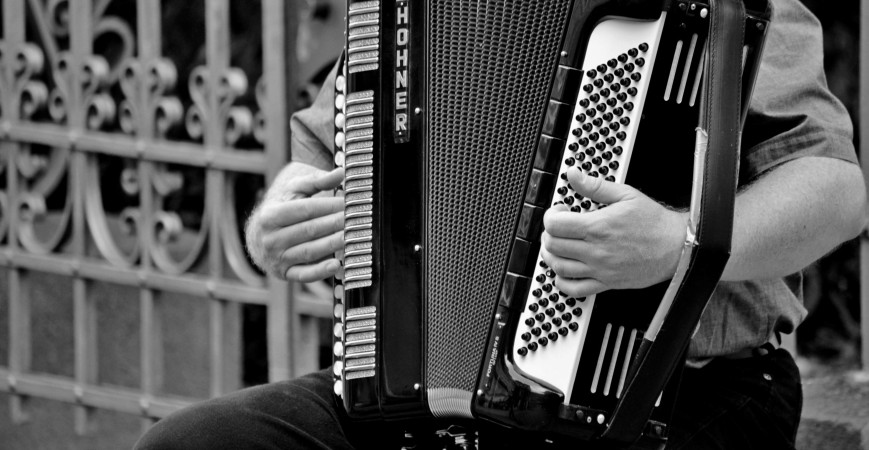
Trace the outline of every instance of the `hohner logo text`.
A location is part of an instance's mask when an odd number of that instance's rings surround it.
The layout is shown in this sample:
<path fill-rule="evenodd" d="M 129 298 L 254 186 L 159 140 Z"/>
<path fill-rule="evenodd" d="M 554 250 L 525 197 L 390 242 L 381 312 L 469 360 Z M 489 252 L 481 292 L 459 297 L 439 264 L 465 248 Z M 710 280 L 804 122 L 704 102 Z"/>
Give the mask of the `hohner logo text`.
<path fill-rule="evenodd" d="M 396 28 L 395 43 L 396 53 L 395 58 L 394 113 L 395 126 L 394 131 L 394 138 L 396 143 L 408 142 L 410 125 L 408 118 L 408 98 L 409 46 L 409 1 L 398 1 L 396 5 Z"/>

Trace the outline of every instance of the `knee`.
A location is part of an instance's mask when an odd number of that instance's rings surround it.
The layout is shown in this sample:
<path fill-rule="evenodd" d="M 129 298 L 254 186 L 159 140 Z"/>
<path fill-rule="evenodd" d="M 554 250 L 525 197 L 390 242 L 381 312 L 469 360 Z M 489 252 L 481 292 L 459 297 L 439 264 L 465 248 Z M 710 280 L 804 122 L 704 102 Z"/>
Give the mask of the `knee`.
<path fill-rule="evenodd" d="M 185 408 L 161 420 L 142 435 L 134 447 L 135 450 L 215 449 L 226 448 L 232 440 L 232 422 L 229 418 L 230 410 L 224 403 L 217 401 L 208 401 Z"/>

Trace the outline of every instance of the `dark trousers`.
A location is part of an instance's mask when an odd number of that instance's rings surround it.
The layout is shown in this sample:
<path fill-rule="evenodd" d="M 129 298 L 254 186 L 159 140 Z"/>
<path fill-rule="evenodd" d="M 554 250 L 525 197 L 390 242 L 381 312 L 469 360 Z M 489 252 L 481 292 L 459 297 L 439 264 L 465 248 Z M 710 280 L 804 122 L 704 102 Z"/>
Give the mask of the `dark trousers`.
<path fill-rule="evenodd" d="M 186 408 L 159 422 L 141 438 L 135 449 L 142 450 L 165 449 L 381 449 L 400 448 L 403 431 L 392 424 L 350 423 L 333 397 L 330 371 L 322 371 L 294 380 L 250 388 Z M 792 357 L 783 349 L 765 355 L 742 359 L 716 359 L 701 369 L 685 369 L 666 449 L 793 449 L 802 403 L 802 394 L 799 374 Z M 510 430 L 480 429 L 480 449 L 589 449 L 589 445 L 548 443 Z"/>

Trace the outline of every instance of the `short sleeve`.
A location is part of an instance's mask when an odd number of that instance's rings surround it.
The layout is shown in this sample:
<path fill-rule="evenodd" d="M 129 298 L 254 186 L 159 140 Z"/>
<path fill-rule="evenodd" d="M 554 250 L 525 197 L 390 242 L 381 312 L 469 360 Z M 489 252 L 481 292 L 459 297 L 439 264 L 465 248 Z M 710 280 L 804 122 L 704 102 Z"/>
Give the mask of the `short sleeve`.
<path fill-rule="evenodd" d="M 821 26 L 817 19 L 797 0 L 777 0 L 773 2 L 774 12 L 762 60 L 743 135 L 740 182 L 747 182 L 768 170 L 787 161 L 806 156 L 820 156 L 836 158 L 856 163 L 857 159 L 852 140 L 852 123 L 845 108 L 829 91 L 823 69 L 823 43 Z"/>
<path fill-rule="evenodd" d="M 307 164 L 323 170 L 331 170 L 333 166 L 334 116 L 334 93 L 335 79 L 338 66 L 337 62 L 323 84 L 323 85 L 313 104 L 308 108 L 296 112 L 292 117 L 290 122 L 291 132 L 291 160 Z"/>

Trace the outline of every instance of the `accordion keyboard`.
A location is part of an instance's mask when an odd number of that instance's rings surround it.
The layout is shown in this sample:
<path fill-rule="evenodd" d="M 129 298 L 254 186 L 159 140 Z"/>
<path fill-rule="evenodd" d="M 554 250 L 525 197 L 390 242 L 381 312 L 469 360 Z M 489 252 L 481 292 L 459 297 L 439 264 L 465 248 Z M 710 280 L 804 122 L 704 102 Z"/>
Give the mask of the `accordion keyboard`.
<path fill-rule="evenodd" d="M 579 167 L 586 175 L 602 177 L 609 181 L 624 183 L 639 124 L 665 19 L 665 12 L 659 20 L 651 22 L 620 20 L 607 20 L 598 25 L 592 33 L 584 63 L 584 76 L 559 173 L 560 177 L 551 205 L 565 205 L 578 214 L 604 207 L 578 195 L 567 182 L 566 171 L 571 167 Z M 538 255 L 536 267 L 514 342 L 514 359 L 518 367 L 530 375 L 554 386 L 565 394 L 565 403 L 571 398 L 575 378 L 595 300 L 594 296 L 583 298 L 568 297 L 553 285 L 555 274 Z M 618 380 L 625 377 L 629 355 L 625 355 L 622 364 L 617 364 L 615 356 L 605 368 L 602 357 L 607 349 L 602 347 L 600 361 L 590 389 L 617 393 Z M 616 327 L 611 333 L 618 338 L 617 349 L 622 339 L 634 339 L 639 331 Z"/>

